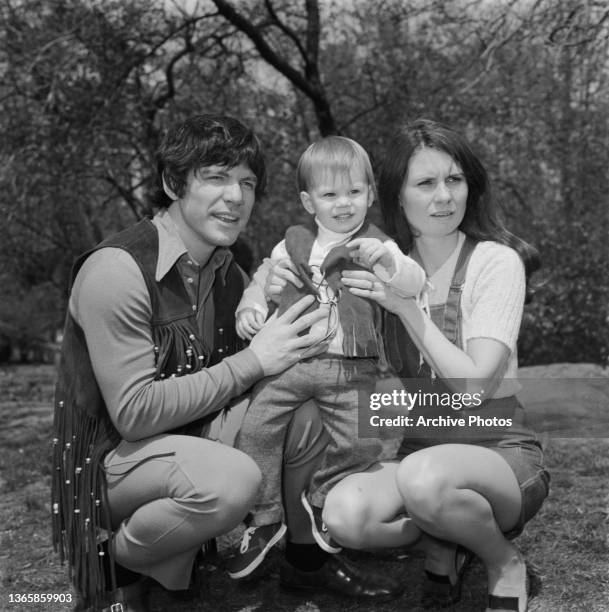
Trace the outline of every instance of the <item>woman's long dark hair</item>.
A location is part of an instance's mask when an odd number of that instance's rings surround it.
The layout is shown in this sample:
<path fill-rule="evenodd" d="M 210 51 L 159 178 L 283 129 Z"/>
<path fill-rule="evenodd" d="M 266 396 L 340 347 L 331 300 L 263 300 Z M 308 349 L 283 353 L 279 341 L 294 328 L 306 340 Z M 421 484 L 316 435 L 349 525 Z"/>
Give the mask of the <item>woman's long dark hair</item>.
<path fill-rule="evenodd" d="M 505 245 L 514 249 L 523 261 L 527 280 L 540 265 L 539 253 L 534 247 L 507 230 L 499 220 L 490 192 L 490 186 L 486 170 L 464 137 L 449 127 L 431 120 L 419 119 L 400 128 L 394 136 L 386 152 L 386 156 L 381 169 L 378 185 L 379 199 L 386 231 L 407 254 L 414 245 L 414 237 L 403 212 L 400 202 L 400 193 L 407 175 L 409 163 L 414 153 L 423 148 L 438 150 L 451 156 L 460 166 L 464 174 L 468 187 L 468 193 L 465 215 L 459 227 L 465 234 L 478 241 L 491 240 Z"/>

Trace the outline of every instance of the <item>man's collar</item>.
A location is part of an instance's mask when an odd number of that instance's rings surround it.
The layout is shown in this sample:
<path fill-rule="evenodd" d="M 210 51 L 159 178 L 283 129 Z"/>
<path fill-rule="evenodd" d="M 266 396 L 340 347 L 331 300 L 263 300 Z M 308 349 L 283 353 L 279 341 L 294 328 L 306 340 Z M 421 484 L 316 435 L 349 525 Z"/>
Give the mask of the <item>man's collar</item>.
<path fill-rule="evenodd" d="M 215 250 L 207 265 L 211 265 L 214 271 L 220 268 L 222 281 L 225 284 L 228 269 L 233 259 L 233 255 L 229 248 L 221 247 L 215 248 Z"/>
<path fill-rule="evenodd" d="M 159 243 L 159 248 L 155 278 L 157 282 L 163 279 L 165 276 L 181 257 L 188 254 L 187 250 L 178 232 L 176 225 L 166 209 L 163 209 L 156 214 L 152 221 L 158 231 Z M 215 249 L 206 265 L 211 265 L 214 270 L 221 268 L 223 281 L 225 280 L 227 271 L 232 259 L 232 254 L 228 248 L 220 247 Z"/>

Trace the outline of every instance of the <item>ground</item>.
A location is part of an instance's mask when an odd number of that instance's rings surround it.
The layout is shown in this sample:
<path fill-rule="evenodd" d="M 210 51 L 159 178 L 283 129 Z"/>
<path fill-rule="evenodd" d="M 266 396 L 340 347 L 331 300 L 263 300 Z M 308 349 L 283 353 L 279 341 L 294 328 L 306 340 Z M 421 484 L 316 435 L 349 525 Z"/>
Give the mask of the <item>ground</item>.
<path fill-rule="evenodd" d="M 560 428 L 570 434 L 585 430 L 588 438 L 557 438 L 551 433 L 545 436 L 547 463 L 552 476 L 552 493 L 538 516 L 530 523 L 518 542 L 534 573 L 530 612 L 606 612 L 609 600 L 609 431 L 603 419 L 609 405 L 609 371 L 589 364 L 559 364 L 522 369 L 522 377 L 528 379 L 524 391 L 526 402 L 538 423 L 543 423 L 549 409 L 556 413 L 557 407 L 565 417 Z M 28 366 L 0 367 L 0 580 L 0 610 L 38 611 L 43 610 L 64 611 L 73 608 L 69 603 L 13 603 L 16 595 L 54 594 L 65 601 L 71 594 L 66 568 L 60 564 L 52 549 L 50 539 L 49 466 L 50 432 L 52 421 L 51 397 L 55 373 L 52 366 Z M 405 594 L 396 602 L 373 606 L 324 595 L 305 597 L 282 592 L 277 586 L 277 567 L 279 553 L 274 554 L 258 576 L 244 584 L 232 582 L 223 570 L 223 563 L 235 538 L 234 534 L 219 541 L 220 555 L 206 564 L 207 577 L 197 601 L 176 602 L 159 589 L 153 591 L 153 609 L 178 611 L 215 610 L 219 612 L 378 612 L 398 610 L 418 611 L 422 559 L 419 555 L 403 551 L 351 554 L 360 565 L 401 578 L 406 586 Z M 477 563 L 466 576 L 462 601 L 453 609 L 463 612 L 483 610 L 485 601 L 484 573 Z"/>

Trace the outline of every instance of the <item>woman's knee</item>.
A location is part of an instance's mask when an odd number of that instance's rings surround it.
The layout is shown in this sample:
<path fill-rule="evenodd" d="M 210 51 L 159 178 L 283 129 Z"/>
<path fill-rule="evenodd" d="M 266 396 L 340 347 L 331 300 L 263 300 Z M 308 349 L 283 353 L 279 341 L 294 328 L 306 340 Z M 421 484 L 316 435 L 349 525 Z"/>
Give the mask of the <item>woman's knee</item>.
<path fill-rule="evenodd" d="M 366 535 L 371 515 L 370 507 L 365 497 L 356 490 L 343 488 L 339 493 L 335 488 L 328 494 L 323 509 L 322 518 L 333 538 L 343 546 L 354 549 L 364 548 L 367 544 Z"/>
<path fill-rule="evenodd" d="M 414 518 L 427 523 L 437 524 L 442 518 L 445 509 L 447 493 L 451 489 L 451 484 L 440 466 L 422 453 L 415 453 L 405 458 L 399 466 L 396 475 L 396 484 L 405 504 L 408 514 Z"/>

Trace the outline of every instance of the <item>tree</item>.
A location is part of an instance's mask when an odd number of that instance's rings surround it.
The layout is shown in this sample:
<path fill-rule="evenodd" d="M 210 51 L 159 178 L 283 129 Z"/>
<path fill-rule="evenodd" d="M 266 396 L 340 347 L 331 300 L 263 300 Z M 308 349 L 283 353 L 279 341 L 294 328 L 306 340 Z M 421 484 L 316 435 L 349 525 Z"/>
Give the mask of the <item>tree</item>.
<path fill-rule="evenodd" d="M 0 212 L 6 221 L 0 228 L 0 275 L 4 289 L 0 313 L 0 332 L 19 335 L 23 343 L 49 334 L 63 319 L 71 260 L 112 231 L 154 211 L 156 147 L 166 125 L 195 112 L 225 112 L 242 118 L 256 130 L 266 151 L 271 181 L 267 196 L 258 204 L 245 235 L 257 260 L 268 253 L 288 225 L 304 217 L 294 186 L 294 166 L 307 144 L 321 135 L 340 132 L 361 141 L 378 167 L 389 135 L 399 122 L 423 116 L 442 120 L 465 132 L 485 159 L 505 221 L 514 231 L 540 248 L 545 269 L 534 280 L 536 299 L 528 308 L 520 349 L 526 363 L 576 359 L 605 363 L 609 354 L 607 218 L 606 207 L 609 126 L 608 87 L 609 11 L 603 1 L 505 0 L 490 3 L 484 0 L 377 0 L 325 0 L 201 0 L 196 3 L 102 0 L 5 0 L 0 7 L 0 121 L 5 135 L 0 144 Z"/>
<path fill-rule="evenodd" d="M 160 132 L 168 120 L 167 111 L 181 96 L 189 101 L 183 112 L 189 112 L 199 104 L 188 85 L 179 90 L 177 85 L 184 62 L 198 58 L 226 66 L 216 73 L 218 90 L 236 63 L 224 62 L 223 35 L 227 29 L 224 23 L 212 20 L 216 12 L 193 15 L 173 11 L 138 0 L 134 2 L 62 0 L 44 3 L 8 0 L 1 6 L 2 37 L 0 41 L 0 60 L 2 68 L 2 120 L 5 136 L 0 145 L 0 156 L 2 160 L 0 210 L 6 222 L 0 229 L 0 272 L 13 283 L 16 291 L 5 293 L 5 305 L 18 316 L 23 293 L 44 285 L 47 293 L 46 325 L 17 326 L 30 336 L 49 335 L 62 321 L 70 267 L 74 257 L 100 241 L 104 236 L 153 211 L 155 156 Z"/>
<path fill-rule="evenodd" d="M 265 0 L 264 5 L 267 12 L 259 19 L 255 19 L 256 11 L 239 9 L 226 0 L 212 0 L 220 14 L 249 38 L 262 58 L 289 80 L 292 85 L 306 95 L 312 104 L 317 118 L 320 134 L 324 136 L 337 133 L 337 127 L 324 86 L 321 80 L 319 65 L 320 35 L 321 27 L 318 0 L 305 0 L 305 26 L 299 30 L 295 24 L 298 20 L 290 15 L 293 3 L 287 2 L 279 10 L 271 0 Z M 300 66 L 294 67 L 288 58 L 294 55 L 298 58 Z"/>

